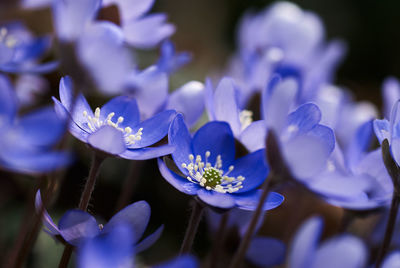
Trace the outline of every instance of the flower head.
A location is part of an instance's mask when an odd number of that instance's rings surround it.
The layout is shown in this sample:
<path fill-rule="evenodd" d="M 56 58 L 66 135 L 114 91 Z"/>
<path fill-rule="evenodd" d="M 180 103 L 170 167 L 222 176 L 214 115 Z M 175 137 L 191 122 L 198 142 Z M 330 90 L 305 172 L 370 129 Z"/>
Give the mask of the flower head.
<path fill-rule="evenodd" d="M 243 209 L 252 210 L 256 207 L 260 192 L 257 189 L 265 179 L 268 173 L 268 168 L 264 161 L 264 151 L 260 150 L 235 160 L 235 146 L 232 131 L 227 123 L 214 121 L 208 123 L 198 130 L 192 138 L 183 120 L 182 115 L 178 114 L 171 125 L 169 132 L 169 143 L 177 148 L 172 155 L 174 161 L 177 168 L 175 171 L 171 170 L 165 161 L 159 160 L 159 167 L 162 174 L 167 181 L 180 191 L 190 195 L 196 195 L 203 201 L 212 206 L 222 208 L 231 208 L 236 206 Z M 271 193 L 263 209 L 271 209 L 277 206 L 283 201 L 283 197 L 276 193 Z"/>
<path fill-rule="evenodd" d="M 76 101 L 76 106 L 72 114 L 70 114 L 72 105 L 72 94 L 71 90 L 72 84 L 70 78 L 63 78 L 60 83 L 60 96 L 61 102 L 54 98 L 56 110 L 60 116 L 65 118 L 70 116 L 72 121 L 69 127 L 70 133 L 83 142 L 88 144 L 93 148 L 112 155 L 116 155 L 123 158 L 140 160 L 153 158 L 171 153 L 174 149 L 173 146 L 168 145 L 156 147 L 149 147 L 163 138 L 166 134 L 171 121 L 177 113 L 173 110 L 169 110 L 162 112 L 147 120 L 140 122 L 140 114 L 135 99 L 126 96 L 122 96 L 114 98 L 107 103 L 101 108 L 96 108 L 93 114 L 93 112 L 83 95 L 79 95 Z"/>

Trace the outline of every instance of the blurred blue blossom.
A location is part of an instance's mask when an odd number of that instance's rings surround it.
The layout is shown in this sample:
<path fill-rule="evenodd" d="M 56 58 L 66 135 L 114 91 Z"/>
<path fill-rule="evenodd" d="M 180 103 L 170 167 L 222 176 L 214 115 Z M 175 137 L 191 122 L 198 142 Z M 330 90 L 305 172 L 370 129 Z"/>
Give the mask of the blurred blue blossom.
<path fill-rule="evenodd" d="M 254 210 L 257 205 L 260 193 L 257 189 L 267 177 L 268 167 L 264 161 L 264 150 L 259 150 L 235 160 L 235 144 L 233 134 L 228 124 L 224 122 L 213 121 L 206 124 L 197 131 L 192 138 L 183 119 L 179 113 L 172 123 L 169 132 L 169 144 L 176 146 L 176 150 L 171 154 L 178 170 L 171 170 L 163 160 L 159 159 L 158 162 L 161 173 L 170 184 L 183 193 L 196 196 L 204 202 L 213 207 L 228 209 L 235 207 L 247 210 Z M 264 206 L 264 210 L 272 209 L 282 204 L 283 196 L 272 191 Z"/>
<path fill-rule="evenodd" d="M 134 248 L 136 253 L 145 250 L 155 243 L 161 235 L 164 227 L 160 226 L 154 233 L 142 239 L 143 234 L 148 224 L 151 212 L 150 207 L 146 201 L 139 201 L 127 206 L 112 217 L 106 225 L 99 224 L 93 216 L 86 212 L 76 209 L 67 211 L 60 220 L 57 226 L 53 221 L 46 210 L 44 210 L 43 221 L 47 233 L 55 238 L 59 235 L 66 242 L 74 246 L 79 246 L 85 239 L 97 237 L 102 234 L 107 234 L 113 232 L 119 225 L 124 224 L 130 226 L 132 235 L 126 238 L 131 248 Z M 42 203 L 40 191 L 38 191 L 36 195 L 35 204 L 37 212 L 41 210 Z"/>
<path fill-rule="evenodd" d="M 37 63 L 44 55 L 47 52 L 51 45 L 51 39 L 49 36 L 41 37 L 34 37 L 30 31 L 20 22 L 11 22 L 0 26 L 0 71 L 8 73 L 45 73 L 53 70 L 58 66 L 58 62 L 52 62 L 41 64 Z"/>
<path fill-rule="evenodd" d="M 383 115 L 385 119 L 390 119 L 391 115 L 392 108 L 393 108 L 396 102 L 396 101 L 400 99 L 400 84 L 398 80 L 393 77 L 389 77 L 384 80 L 384 82 L 382 88 L 383 111 Z"/>
<path fill-rule="evenodd" d="M 66 122 L 58 118 L 53 108 L 49 107 L 42 108 L 21 117 L 17 117 L 18 107 L 17 98 L 13 87 L 9 79 L 5 75 L 0 75 L 0 148 L 0 166 L 11 171 L 26 173 L 39 173 L 48 172 L 59 168 L 69 164 L 71 160 L 71 156 L 66 153 L 53 151 L 54 146 L 62 136 L 64 132 Z"/>
<path fill-rule="evenodd" d="M 167 73 L 170 74 L 174 72 L 183 66 L 190 62 L 190 61 L 192 57 L 190 53 L 186 52 L 181 52 L 177 53 L 174 44 L 169 40 L 167 40 L 162 43 L 161 48 L 161 54 L 159 59 L 157 63 L 157 67 L 159 70 Z"/>
<path fill-rule="evenodd" d="M 65 119 L 71 117 L 71 122 L 69 126 L 69 131 L 78 139 L 96 149 L 111 155 L 115 155 L 123 158 L 130 159 L 141 160 L 153 158 L 169 154 L 174 150 L 174 146 L 168 145 L 164 145 L 156 147 L 148 147 L 159 141 L 167 134 L 170 123 L 177 113 L 173 110 L 168 110 L 160 113 L 140 123 L 140 114 L 135 99 L 125 96 L 120 96 L 112 99 L 101 108 L 96 108 L 94 114 L 82 93 L 77 98 L 76 105 L 71 115 L 72 103 L 72 82 L 67 76 L 60 81 L 60 98 L 61 102 L 54 98 L 56 110 L 60 117 Z"/>

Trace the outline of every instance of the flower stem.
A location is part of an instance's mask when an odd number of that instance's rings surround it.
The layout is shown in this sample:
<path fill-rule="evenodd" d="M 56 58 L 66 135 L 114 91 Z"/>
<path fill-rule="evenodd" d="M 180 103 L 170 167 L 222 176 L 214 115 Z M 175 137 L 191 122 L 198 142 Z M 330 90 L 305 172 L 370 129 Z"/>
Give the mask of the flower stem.
<path fill-rule="evenodd" d="M 180 255 L 185 254 L 190 252 L 200 221 L 201 220 L 204 209 L 203 205 L 201 204 L 196 200 L 195 199 L 193 206 L 193 208 L 188 227 L 187 227 L 185 235 L 180 251 Z"/>
<path fill-rule="evenodd" d="M 91 167 L 89 172 L 89 176 L 87 180 L 83 191 L 81 197 L 78 207 L 81 210 L 86 211 L 92 195 L 98 175 L 99 175 L 100 167 L 105 157 L 95 152 L 93 152 Z M 72 254 L 73 248 L 71 245 L 67 244 L 64 249 L 62 257 L 59 264 L 59 268 L 67 268 L 70 258 Z"/>
<path fill-rule="evenodd" d="M 268 195 L 270 191 L 270 187 L 269 187 L 272 176 L 271 176 L 273 172 L 271 171 L 268 177 L 263 183 L 262 188 L 262 193 L 259 201 L 256 208 L 255 212 L 254 212 L 249 225 L 243 238 L 237 250 L 231 263 L 230 268 L 237 268 L 241 267 L 243 260 L 255 231 L 258 221 L 263 211 L 263 207 Z"/>
<path fill-rule="evenodd" d="M 115 212 L 118 212 L 128 204 L 131 197 L 134 191 L 140 175 L 140 171 L 143 166 L 144 162 L 143 161 L 139 161 L 133 160 L 130 164 L 130 168 L 127 176 L 126 176 L 121 188 L 121 193 L 119 196 L 115 210 Z"/>
<path fill-rule="evenodd" d="M 379 251 L 376 263 L 377 268 L 381 267 L 382 262 L 387 252 L 390 245 L 393 234 L 397 216 L 398 211 L 400 202 L 400 197 L 394 190 L 394 192 L 391 205 L 389 217 L 386 228 L 384 239 L 381 247 Z"/>
<path fill-rule="evenodd" d="M 227 225 L 229 217 L 229 211 L 223 214 L 220 220 L 219 224 L 214 241 L 210 259 L 210 267 L 213 268 L 218 267 L 218 262 L 220 253 L 222 248 L 224 244 L 224 242 L 227 232 Z"/>

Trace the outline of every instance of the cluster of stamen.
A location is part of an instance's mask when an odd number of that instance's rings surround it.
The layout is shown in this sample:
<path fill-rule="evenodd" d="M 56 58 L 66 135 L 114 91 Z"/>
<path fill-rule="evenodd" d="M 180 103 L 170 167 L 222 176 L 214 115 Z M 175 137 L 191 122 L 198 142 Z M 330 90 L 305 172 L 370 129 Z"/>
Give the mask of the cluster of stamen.
<path fill-rule="evenodd" d="M 13 36 L 9 34 L 7 28 L 3 27 L 1 28 L 0 29 L 0 43 L 2 43 L 6 45 L 7 47 L 12 48 L 17 44 L 17 39 Z"/>
<path fill-rule="evenodd" d="M 246 128 L 248 126 L 253 122 L 252 115 L 253 117 L 253 112 L 248 110 L 242 110 L 239 114 L 239 118 L 241 125 L 242 130 Z"/>
<path fill-rule="evenodd" d="M 216 161 L 214 167 L 207 161 L 210 156 L 210 152 L 208 150 L 205 154 L 205 160 L 203 161 L 201 155 L 196 155 L 196 157 L 191 153 L 188 158 L 189 158 L 190 164 L 183 163 L 182 167 L 188 171 L 189 175 L 187 178 L 190 182 L 196 183 L 208 190 L 213 190 L 222 193 L 232 193 L 237 191 L 242 188 L 242 182 L 246 179 L 242 176 L 233 177 L 228 175 L 235 169 L 233 165 L 229 166 L 228 170 L 225 174 L 222 168 L 222 160 L 220 155 L 217 156 Z"/>
<path fill-rule="evenodd" d="M 131 145 L 135 143 L 137 141 L 141 140 L 142 132 L 143 128 L 139 128 L 139 129 L 136 133 L 132 133 L 132 128 L 128 127 L 123 128 L 118 125 L 123 122 L 124 118 L 121 116 L 118 117 L 116 122 L 113 122 L 112 119 L 115 115 L 115 113 L 113 112 L 108 114 L 105 120 L 104 121 L 100 120 L 100 116 L 101 110 L 97 107 L 95 110 L 94 117 L 88 115 L 87 111 L 83 111 L 83 116 L 86 117 L 88 126 L 91 131 L 94 132 L 104 125 L 108 125 L 113 127 L 120 131 L 124 134 L 124 138 L 127 144 L 127 145 Z"/>

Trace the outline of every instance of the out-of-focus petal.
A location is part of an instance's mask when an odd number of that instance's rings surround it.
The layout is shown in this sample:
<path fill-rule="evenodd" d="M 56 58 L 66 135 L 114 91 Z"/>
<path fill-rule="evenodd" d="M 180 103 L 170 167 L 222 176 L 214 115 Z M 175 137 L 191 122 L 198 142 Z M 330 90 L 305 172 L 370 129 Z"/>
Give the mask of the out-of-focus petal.
<path fill-rule="evenodd" d="M 94 148 L 113 155 L 117 155 L 122 153 L 126 151 L 126 147 L 124 139 L 122 132 L 111 126 L 105 125 L 88 136 L 87 142 Z"/>
<path fill-rule="evenodd" d="M 240 142 L 251 152 L 253 152 L 260 149 L 265 147 L 266 132 L 267 134 L 265 123 L 263 120 L 257 120 L 259 121 L 252 122 L 248 127 L 243 130 L 239 138 Z"/>
<path fill-rule="evenodd" d="M 153 245 L 160 237 L 163 231 L 164 227 L 162 224 L 154 233 L 153 233 L 149 235 L 141 241 L 135 246 L 135 250 L 138 254 L 139 253 L 147 249 Z"/>
<path fill-rule="evenodd" d="M 234 196 L 237 207 L 244 210 L 252 210 L 252 211 L 256 210 L 257 205 L 258 205 L 261 194 L 261 190 L 255 190 L 253 191 L 240 194 L 233 194 Z M 284 197 L 278 193 L 274 192 L 270 192 L 264 204 L 263 209 L 265 211 L 273 209 L 277 207 L 284 201 Z"/>
<path fill-rule="evenodd" d="M 262 267 L 268 267 L 276 265 L 282 264 L 285 258 L 285 245 L 280 240 L 272 238 L 266 237 L 262 237 L 254 237 L 251 241 L 248 249 L 246 253 L 246 259 L 257 266 Z"/>
<path fill-rule="evenodd" d="M 171 145 L 164 145 L 160 146 L 154 147 L 149 147 L 137 149 L 128 149 L 122 153 L 119 154 L 120 157 L 133 160 L 146 160 L 156 158 L 170 154 L 174 152 L 176 148 L 175 146 Z"/>

